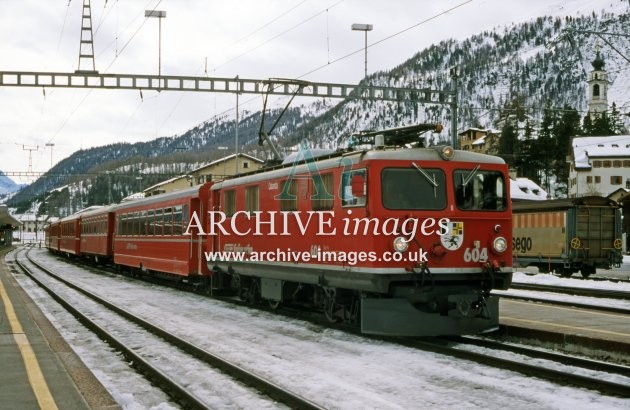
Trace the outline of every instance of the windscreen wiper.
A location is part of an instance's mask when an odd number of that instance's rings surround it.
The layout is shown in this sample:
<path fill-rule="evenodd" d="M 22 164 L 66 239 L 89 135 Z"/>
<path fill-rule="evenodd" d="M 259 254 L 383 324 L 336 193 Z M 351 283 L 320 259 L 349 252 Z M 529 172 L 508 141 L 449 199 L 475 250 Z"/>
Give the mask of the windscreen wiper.
<path fill-rule="evenodd" d="M 424 176 L 429 183 L 433 186 L 434 190 L 434 197 L 437 197 L 437 190 L 438 184 L 435 178 L 435 175 L 431 176 L 427 172 L 414 162 L 411 162 L 412 166 L 420 173 Z"/>
<path fill-rule="evenodd" d="M 462 174 L 462 185 L 465 187 L 470 181 L 474 176 L 480 168 L 480 164 L 479 164 L 473 169 L 472 169 L 470 173 L 464 178 Z"/>

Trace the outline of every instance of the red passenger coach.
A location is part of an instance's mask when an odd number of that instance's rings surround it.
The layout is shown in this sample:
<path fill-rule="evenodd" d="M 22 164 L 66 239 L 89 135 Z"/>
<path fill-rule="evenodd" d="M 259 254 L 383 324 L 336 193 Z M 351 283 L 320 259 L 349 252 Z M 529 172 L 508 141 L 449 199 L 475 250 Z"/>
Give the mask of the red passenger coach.
<path fill-rule="evenodd" d="M 114 220 L 114 214 L 113 207 L 109 206 L 105 207 L 100 207 L 94 210 L 88 211 L 81 214 L 81 254 L 91 259 L 95 262 L 111 260 L 113 256 L 113 242 Z"/>
<path fill-rule="evenodd" d="M 44 228 L 45 238 L 45 247 L 51 251 L 55 252 L 59 252 L 59 245 L 60 227 L 59 220 L 51 223 Z"/>
<path fill-rule="evenodd" d="M 199 236 L 195 233 L 184 235 L 188 225 L 190 216 L 194 211 L 198 215 L 206 215 L 211 183 L 197 187 L 124 203 L 115 207 L 114 264 L 127 267 L 137 272 L 157 274 L 177 275 L 183 280 L 194 282 L 204 276 L 208 276 L 209 272 L 203 260 L 203 248 Z"/>
<path fill-rule="evenodd" d="M 80 214 L 74 214 L 59 220 L 60 233 L 59 240 L 59 252 L 66 254 L 68 256 L 78 256 L 81 254 L 80 245 Z"/>
<path fill-rule="evenodd" d="M 406 144 L 418 142 L 419 132 L 429 130 L 429 124 L 357 135 L 358 143 L 372 145 L 367 149 L 345 152 L 312 159 L 305 151 L 301 160 L 285 166 L 224 181 L 212 186 L 212 209 L 220 210 L 225 218 L 220 227 L 210 219 L 213 234 L 208 236 L 208 252 L 215 252 L 207 266 L 216 273 L 238 289 L 242 297 L 267 299 L 273 307 L 285 302 L 307 304 L 323 310 L 330 320 L 359 321 L 364 333 L 418 336 L 476 333 L 498 327 L 498 299 L 489 293 L 494 288 L 507 289 L 512 279 L 512 257 L 510 248 L 512 225 L 507 166 L 501 158 L 455 150 L 450 147 L 408 148 Z"/>

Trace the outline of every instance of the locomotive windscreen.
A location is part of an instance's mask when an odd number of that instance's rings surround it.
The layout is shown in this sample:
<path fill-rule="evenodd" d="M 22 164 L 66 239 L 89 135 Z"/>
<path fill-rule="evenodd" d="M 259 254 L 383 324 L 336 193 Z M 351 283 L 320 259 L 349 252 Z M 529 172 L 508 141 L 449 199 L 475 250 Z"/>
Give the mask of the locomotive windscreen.
<path fill-rule="evenodd" d="M 497 171 L 482 171 L 477 168 L 470 170 L 456 170 L 453 175 L 456 194 L 456 204 L 459 209 L 466 210 L 495 210 L 499 211 L 504 210 L 507 206 L 507 195 L 505 182 L 501 173 Z"/>
<path fill-rule="evenodd" d="M 382 203 L 385 208 L 394 210 L 399 209 L 440 210 L 446 208 L 446 194 L 445 175 L 442 169 L 422 169 L 422 171 L 412 168 L 387 168 L 382 171 L 381 177 L 382 191 Z"/>

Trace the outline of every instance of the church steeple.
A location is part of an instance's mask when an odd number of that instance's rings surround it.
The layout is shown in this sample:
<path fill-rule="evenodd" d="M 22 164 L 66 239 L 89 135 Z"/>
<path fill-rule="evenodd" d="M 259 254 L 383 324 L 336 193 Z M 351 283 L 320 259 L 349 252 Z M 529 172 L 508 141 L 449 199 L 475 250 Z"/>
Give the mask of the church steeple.
<path fill-rule="evenodd" d="M 607 96 L 607 89 L 608 83 L 606 70 L 604 69 L 605 63 L 600 53 L 600 47 L 598 43 L 596 46 L 596 56 L 592 63 L 593 69 L 590 74 L 588 79 L 589 93 L 589 101 L 588 106 L 589 112 L 596 114 L 607 111 L 608 107 Z"/>

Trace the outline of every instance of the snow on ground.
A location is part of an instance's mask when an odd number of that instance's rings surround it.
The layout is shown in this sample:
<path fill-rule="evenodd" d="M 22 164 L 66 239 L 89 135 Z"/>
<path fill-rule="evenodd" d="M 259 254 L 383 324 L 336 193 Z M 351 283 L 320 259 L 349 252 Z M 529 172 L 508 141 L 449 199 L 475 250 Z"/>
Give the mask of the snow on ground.
<path fill-rule="evenodd" d="M 513 284 L 537 284 L 550 286 L 554 286 L 559 288 L 566 287 L 589 289 L 613 290 L 617 291 L 630 292 L 630 283 L 622 283 L 611 281 L 599 281 L 565 278 L 550 274 L 534 274 L 523 272 L 513 272 Z M 494 290 L 492 294 L 503 295 L 508 295 L 543 298 L 549 300 L 579 303 L 597 306 L 603 306 L 630 309 L 630 300 L 611 299 L 595 297 L 577 296 L 562 293 L 542 292 L 526 290 L 509 289 L 506 291 L 498 290 Z"/>
<path fill-rule="evenodd" d="M 603 396 L 596 392 L 558 385 L 515 373 L 441 355 L 409 348 L 386 342 L 375 341 L 249 308 L 240 308 L 198 295 L 111 275 L 96 275 L 51 256 L 44 250 L 35 249 L 30 253 L 51 269 L 82 284 L 87 289 L 125 306 L 129 310 L 233 362 L 237 363 L 326 407 L 342 409 L 399 408 L 464 408 L 503 409 L 507 403 L 514 409 L 549 408 L 596 409 L 630 408 L 630 400 Z M 20 282 L 35 299 L 47 315 L 86 363 L 125 408 L 171 408 L 171 404 L 154 392 L 147 393 L 146 385 L 120 363 L 113 363 L 111 351 L 107 346 L 95 343 L 81 326 L 67 319 L 59 319 L 59 308 L 38 293 L 24 276 L 16 275 Z M 235 399 L 231 407 L 255 408 L 258 403 Z M 201 377 L 194 370 L 190 369 L 190 379 Z M 152 395 L 149 406 L 143 399 L 146 394 Z"/>

